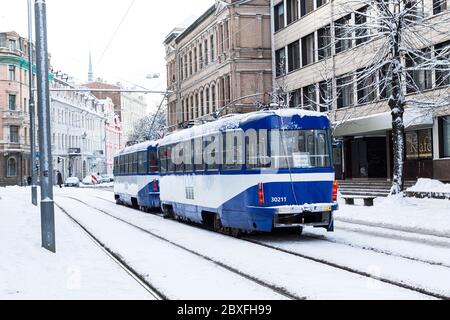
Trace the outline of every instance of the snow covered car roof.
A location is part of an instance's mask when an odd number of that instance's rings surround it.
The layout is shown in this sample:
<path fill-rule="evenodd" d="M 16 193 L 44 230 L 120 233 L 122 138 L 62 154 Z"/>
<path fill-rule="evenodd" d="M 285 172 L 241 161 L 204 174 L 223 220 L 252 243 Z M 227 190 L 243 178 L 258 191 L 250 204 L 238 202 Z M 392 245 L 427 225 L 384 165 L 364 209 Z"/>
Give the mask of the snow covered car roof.
<path fill-rule="evenodd" d="M 275 110 L 261 111 L 244 114 L 237 114 L 222 118 L 216 121 L 197 126 L 181 131 L 173 133 L 160 141 L 159 145 L 163 146 L 198 137 L 238 129 L 246 130 L 249 129 L 284 129 L 289 130 L 300 129 L 328 129 L 331 127 L 329 118 L 326 114 L 317 112 L 298 109 L 279 109 Z"/>

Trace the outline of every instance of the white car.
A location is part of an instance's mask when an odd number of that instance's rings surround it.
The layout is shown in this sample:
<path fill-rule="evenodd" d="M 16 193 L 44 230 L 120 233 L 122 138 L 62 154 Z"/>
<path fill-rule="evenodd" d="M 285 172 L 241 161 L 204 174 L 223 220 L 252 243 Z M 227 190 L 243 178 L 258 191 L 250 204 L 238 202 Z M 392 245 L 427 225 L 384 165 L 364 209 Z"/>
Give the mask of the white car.
<path fill-rule="evenodd" d="M 71 177 L 67 179 L 64 184 L 65 187 L 79 187 L 80 185 L 80 180 L 76 177 Z"/>
<path fill-rule="evenodd" d="M 85 185 L 94 185 L 93 178 L 92 174 L 91 176 L 90 174 L 89 176 L 87 176 L 83 179 L 82 183 Z M 99 177 L 95 176 L 97 180 L 98 181 L 94 184 L 96 185 L 100 183 L 101 183 L 101 179 Z"/>

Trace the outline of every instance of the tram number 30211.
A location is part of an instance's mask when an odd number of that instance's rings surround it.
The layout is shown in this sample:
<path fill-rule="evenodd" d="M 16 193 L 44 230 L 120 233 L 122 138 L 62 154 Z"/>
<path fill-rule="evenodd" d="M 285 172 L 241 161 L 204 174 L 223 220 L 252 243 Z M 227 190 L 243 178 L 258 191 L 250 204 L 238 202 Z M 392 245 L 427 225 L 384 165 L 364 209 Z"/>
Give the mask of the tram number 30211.
<path fill-rule="evenodd" d="M 287 197 L 272 197 L 271 200 L 272 203 L 287 203 Z"/>

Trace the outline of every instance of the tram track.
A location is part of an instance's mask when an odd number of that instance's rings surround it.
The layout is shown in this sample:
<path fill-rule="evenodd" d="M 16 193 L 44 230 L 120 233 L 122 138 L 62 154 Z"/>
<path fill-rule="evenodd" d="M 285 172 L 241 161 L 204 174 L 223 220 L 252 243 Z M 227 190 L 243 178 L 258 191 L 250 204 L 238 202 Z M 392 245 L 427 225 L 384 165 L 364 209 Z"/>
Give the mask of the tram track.
<path fill-rule="evenodd" d="M 81 229 L 92 242 L 96 245 L 114 262 L 122 269 L 135 281 L 155 299 L 158 300 L 167 300 L 167 297 L 163 293 L 158 290 L 151 284 L 122 258 L 121 256 L 109 248 L 101 241 L 91 232 L 86 228 L 76 219 L 68 213 L 68 211 L 57 203 L 55 203 L 58 209 L 63 213 L 76 225 Z"/>
<path fill-rule="evenodd" d="M 246 237 L 241 240 L 285 254 L 311 261 L 360 276 L 385 283 L 391 285 L 425 295 L 434 298 L 445 300 L 450 300 L 450 295 L 444 294 L 413 285 L 400 281 L 376 275 L 366 272 L 338 263 L 330 261 L 310 255 L 300 253 L 285 249 L 260 241 Z M 180 245 L 174 242 L 123 219 L 110 214 L 103 210 L 90 205 L 78 199 L 69 197 L 71 199 L 79 202 L 93 209 L 101 212 L 116 219 L 132 226 L 144 232 L 149 233 L 159 239 L 163 240 L 208 260 L 215 261 L 215 260 L 211 258 Z M 116 203 L 101 197 L 95 197 L 109 203 L 115 204 Z M 385 252 L 376 252 L 378 253 L 390 256 L 399 257 Z M 232 267 L 230 267 L 234 272 L 241 273 L 240 271 Z M 312 237 L 312 238 L 323 241 L 332 242 L 323 239 Z M 412 259 L 409 259 L 418 262 L 427 263 L 433 265 L 433 264 Z M 219 265 L 223 266 L 222 262 L 217 261 Z M 254 276 L 246 275 L 253 280 Z M 203 228 L 201 229 L 212 232 L 214 232 Z M 365 250 L 370 250 L 363 248 L 359 248 Z M 194 225 L 195 228 L 200 226 Z M 442 266 L 437 264 L 435 265 Z"/>
<path fill-rule="evenodd" d="M 153 237 L 154 238 L 169 244 L 177 248 L 196 256 L 228 271 L 245 279 L 255 283 L 260 286 L 264 287 L 290 300 L 306 300 L 306 297 L 300 296 L 294 293 L 290 292 L 286 289 L 269 283 L 237 269 L 227 264 L 202 254 L 194 250 L 188 248 L 184 246 L 159 235 L 151 231 L 136 225 L 130 222 L 109 213 L 104 210 L 94 207 L 83 201 L 72 197 L 65 196 L 63 197 L 80 203 L 109 217 L 114 219 L 144 233 Z M 84 230 L 85 228 L 77 222 Z M 109 202 L 107 199 L 102 199 L 104 200 Z"/>
<path fill-rule="evenodd" d="M 304 238 L 317 240 L 335 244 L 344 245 L 353 248 L 359 249 L 389 256 L 396 257 L 408 260 L 414 262 L 418 262 L 433 266 L 445 267 L 450 269 L 450 265 L 445 263 L 432 261 L 410 256 L 396 253 L 381 249 L 368 246 L 350 244 L 349 242 L 325 238 L 319 235 L 303 234 L 302 237 Z M 390 237 L 390 239 L 397 240 L 401 240 L 420 243 L 422 244 L 425 242 L 421 239 L 412 237 L 411 238 L 405 237 L 396 237 L 395 235 Z M 366 233 L 361 230 L 360 231 L 352 230 L 347 230 L 344 228 L 340 228 L 346 231 L 367 235 L 368 234 L 379 237 L 387 236 L 383 233 Z M 434 245 L 440 245 L 444 247 L 448 247 L 445 244 L 441 243 L 437 240 L 436 242 L 429 241 L 424 243 Z M 102 200 L 109 203 L 115 204 L 115 201 L 110 200 L 102 197 L 95 196 L 95 198 Z M 204 230 L 211 231 L 206 229 L 202 225 L 193 224 L 194 227 L 198 227 Z M 156 212 L 151 212 L 153 215 L 162 217 L 162 214 Z"/>

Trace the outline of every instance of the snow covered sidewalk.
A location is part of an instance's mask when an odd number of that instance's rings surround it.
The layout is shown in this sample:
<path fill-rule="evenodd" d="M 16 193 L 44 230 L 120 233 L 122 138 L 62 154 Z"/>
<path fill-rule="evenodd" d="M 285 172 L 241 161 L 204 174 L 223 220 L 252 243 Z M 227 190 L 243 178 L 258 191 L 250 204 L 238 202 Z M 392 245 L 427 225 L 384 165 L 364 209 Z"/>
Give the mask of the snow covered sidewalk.
<path fill-rule="evenodd" d="M 57 254 L 52 254 L 41 248 L 39 208 L 33 207 L 29 202 L 30 194 L 28 189 L 18 188 L 0 188 L 0 300 L 31 299 L 149 299 L 153 298 L 132 278 L 114 262 L 72 222 L 58 210 L 56 210 Z"/>
<path fill-rule="evenodd" d="M 402 196 L 395 196 L 393 197 L 376 199 L 374 207 L 350 206 L 340 202 L 340 209 L 336 215 L 337 222 L 351 223 L 384 228 L 424 235 L 450 238 L 450 201 L 446 200 L 406 198 Z"/>

